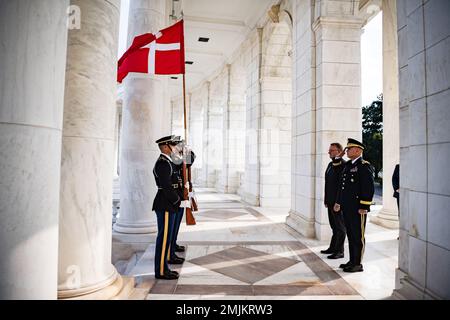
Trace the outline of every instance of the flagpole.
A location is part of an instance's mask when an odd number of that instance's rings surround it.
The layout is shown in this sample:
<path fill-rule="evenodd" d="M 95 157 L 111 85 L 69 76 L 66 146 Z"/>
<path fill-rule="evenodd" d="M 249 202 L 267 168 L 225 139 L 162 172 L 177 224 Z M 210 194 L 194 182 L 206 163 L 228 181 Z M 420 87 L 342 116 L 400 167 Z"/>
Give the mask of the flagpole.
<path fill-rule="evenodd" d="M 186 92 L 185 77 L 185 73 L 183 73 L 183 96 L 184 114 L 184 129 L 185 139 L 185 143 L 188 144 L 187 127 L 187 114 L 186 97 Z"/>

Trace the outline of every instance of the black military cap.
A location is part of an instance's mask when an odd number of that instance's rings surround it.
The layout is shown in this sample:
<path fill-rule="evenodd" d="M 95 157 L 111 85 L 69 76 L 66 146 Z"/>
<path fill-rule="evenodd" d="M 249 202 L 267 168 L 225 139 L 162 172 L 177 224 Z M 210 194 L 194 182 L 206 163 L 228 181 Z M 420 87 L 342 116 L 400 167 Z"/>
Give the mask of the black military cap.
<path fill-rule="evenodd" d="M 175 142 L 176 136 L 174 135 L 169 135 L 171 136 L 166 136 L 159 139 L 155 142 L 159 145 L 172 144 L 178 144 Z"/>
<path fill-rule="evenodd" d="M 357 147 L 363 150 L 365 149 L 365 148 L 364 144 L 354 139 L 350 138 L 348 138 L 348 142 L 346 147 L 348 148 L 353 147 Z"/>

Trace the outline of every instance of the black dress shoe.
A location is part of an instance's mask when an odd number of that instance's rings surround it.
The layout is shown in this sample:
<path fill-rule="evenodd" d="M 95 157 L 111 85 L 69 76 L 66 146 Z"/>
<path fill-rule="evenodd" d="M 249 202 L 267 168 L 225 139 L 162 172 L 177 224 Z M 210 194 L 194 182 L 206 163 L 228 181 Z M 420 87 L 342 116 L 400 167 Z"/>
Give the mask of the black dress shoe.
<path fill-rule="evenodd" d="M 181 246 L 177 245 L 175 247 L 175 252 L 185 252 L 185 246 Z"/>
<path fill-rule="evenodd" d="M 344 253 L 334 253 L 326 258 L 330 259 L 339 259 L 344 258 Z"/>
<path fill-rule="evenodd" d="M 177 257 L 177 256 L 173 258 L 172 259 L 167 261 L 169 265 L 170 264 L 183 264 L 185 260 L 183 259 L 185 258 Z"/>
<path fill-rule="evenodd" d="M 346 262 L 348 263 L 342 264 L 338 267 L 342 269 L 343 269 L 352 265 L 350 261 Z"/>
<path fill-rule="evenodd" d="M 342 270 L 345 272 L 349 272 L 350 273 L 357 272 L 361 272 L 363 271 L 363 267 L 361 263 L 360 265 L 354 265 L 346 267 Z"/>
<path fill-rule="evenodd" d="M 178 276 L 179 276 L 179 273 L 178 272 L 173 270 L 169 270 L 168 273 L 174 274 Z"/>
<path fill-rule="evenodd" d="M 157 279 L 168 280 L 174 280 L 179 278 L 179 275 L 172 273 L 168 272 L 168 273 L 161 275 L 155 275 L 156 280 Z"/>
<path fill-rule="evenodd" d="M 329 249 L 319 251 L 323 254 L 330 254 L 334 253 L 333 249 L 332 251 L 331 248 L 327 248 Z"/>

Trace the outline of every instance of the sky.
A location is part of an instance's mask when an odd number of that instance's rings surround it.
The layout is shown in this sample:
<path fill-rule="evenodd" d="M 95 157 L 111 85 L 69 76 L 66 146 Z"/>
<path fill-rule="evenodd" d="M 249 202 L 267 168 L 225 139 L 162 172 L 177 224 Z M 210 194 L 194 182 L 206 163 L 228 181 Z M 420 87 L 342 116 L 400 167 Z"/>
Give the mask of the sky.
<path fill-rule="evenodd" d="M 370 105 L 383 90 L 382 85 L 382 12 L 381 12 L 375 17 L 364 27 L 364 31 L 361 37 L 361 69 L 362 77 L 361 75 L 362 87 L 362 105 L 365 106 Z"/>
<path fill-rule="evenodd" d="M 370 21 L 364 28 L 364 31 L 361 37 L 361 78 L 362 82 L 361 86 L 362 94 L 362 106 L 370 105 L 382 91 L 382 13 L 380 12 L 377 16 Z M 118 56 L 120 57 L 127 49 L 127 26 L 129 11 L 129 6 L 130 0 L 121 0 L 121 6 L 120 28 Z"/>

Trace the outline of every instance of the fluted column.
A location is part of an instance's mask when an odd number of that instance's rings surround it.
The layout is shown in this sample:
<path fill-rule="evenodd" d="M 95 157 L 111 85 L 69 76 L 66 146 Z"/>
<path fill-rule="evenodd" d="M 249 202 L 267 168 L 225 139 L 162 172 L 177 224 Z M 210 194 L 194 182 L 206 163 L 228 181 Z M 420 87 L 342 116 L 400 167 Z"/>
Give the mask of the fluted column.
<path fill-rule="evenodd" d="M 372 218 L 371 221 L 382 226 L 390 228 L 399 228 L 398 212 L 396 200 L 393 196 L 392 177 L 395 167 L 399 162 L 400 153 L 399 134 L 399 100 L 398 77 L 398 42 L 397 27 L 396 0 L 383 0 L 382 4 L 383 12 L 383 135 L 384 139 L 383 148 L 383 205 L 382 209 L 377 216 Z"/>
<path fill-rule="evenodd" d="M 81 30 L 70 30 L 69 35 L 66 74 L 66 83 L 61 171 L 58 298 L 76 298 L 91 297 L 101 299 L 107 299 L 116 295 L 121 288 L 121 279 L 111 262 L 112 222 L 111 210 L 114 155 L 114 135 L 116 104 L 116 72 L 120 0 L 72 0 L 71 4 L 80 6 L 82 15 Z"/>
<path fill-rule="evenodd" d="M 67 39 L 66 16 L 68 1 L 56 0 L 44 0 L 36 1 L 16 0 L 14 1 L 0 1 L 0 198 L 0 299 L 56 299 L 57 287 L 58 223 L 60 175 L 61 142 Z"/>
<path fill-rule="evenodd" d="M 120 201 L 121 207 L 117 223 L 113 226 L 115 231 L 123 233 L 151 233 L 157 231 L 156 217 L 152 210 L 152 205 L 157 189 L 152 172 L 154 164 L 160 152 L 155 142 L 160 137 L 171 134 L 171 118 L 170 114 L 171 108 L 168 96 L 168 86 L 167 77 L 131 74 L 124 80 L 125 88 L 123 108 L 123 125 L 121 135 L 120 164 L 120 183 L 121 197 Z M 155 33 L 167 26 L 165 19 L 166 2 L 162 0 L 132 0 L 130 4 L 128 44 L 130 44 L 135 36 L 145 33 L 151 32 Z"/>

